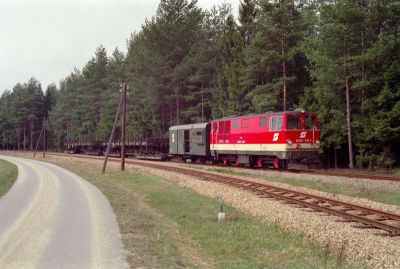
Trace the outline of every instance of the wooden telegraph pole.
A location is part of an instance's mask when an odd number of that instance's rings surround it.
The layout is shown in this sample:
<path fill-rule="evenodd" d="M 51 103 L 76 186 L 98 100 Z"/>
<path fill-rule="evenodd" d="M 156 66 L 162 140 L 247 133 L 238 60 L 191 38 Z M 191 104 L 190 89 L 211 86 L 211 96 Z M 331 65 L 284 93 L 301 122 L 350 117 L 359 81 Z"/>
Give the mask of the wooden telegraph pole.
<path fill-rule="evenodd" d="M 33 158 L 35 158 L 37 150 L 38 150 L 39 143 L 41 139 L 43 131 L 45 130 L 45 119 L 44 117 L 43 126 L 40 132 L 39 137 L 37 141 L 36 147 L 34 153 Z M 45 156 L 44 154 L 43 156 Z M 44 144 L 43 145 L 44 147 Z"/>
<path fill-rule="evenodd" d="M 124 171 L 125 169 L 125 145 L 126 121 L 126 106 L 127 88 L 126 83 L 125 81 L 122 85 L 122 100 L 123 98 L 122 107 L 122 119 L 121 138 L 121 171 Z"/>
<path fill-rule="evenodd" d="M 122 92 L 120 98 L 119 105 L 116 113 L 114 122 L 111 134 L 109 138 L 109 140 L 107 148 L 103 165 L 102 173 L 106 172 L 105 171 L 109 153 L 114 135 L 118 119 L 118 117 L 122 109 L 122 130 L 123 142 L 121 145 L 121 170 L 124 170 L 125 158 L 125 130 L 126 102 L 126 85 L 125 81 L 122 85 Z"/>

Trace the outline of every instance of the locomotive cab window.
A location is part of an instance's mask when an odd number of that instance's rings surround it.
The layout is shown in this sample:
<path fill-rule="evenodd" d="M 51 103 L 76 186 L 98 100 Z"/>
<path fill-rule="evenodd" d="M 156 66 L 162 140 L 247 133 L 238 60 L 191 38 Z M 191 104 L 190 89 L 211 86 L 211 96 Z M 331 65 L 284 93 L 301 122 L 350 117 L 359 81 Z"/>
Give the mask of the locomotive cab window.
<path fill-rule="evenodd" d="M 233 128 L 239 128 L 240 125 L 238 120 L 234 120 L 233 123 Z"/>
<path fill-rule="evenodd" d="M 305 129 L 308 130 L 317 130 L 318 128 L 318 124 L 317 120 L 315 116 L 306 116 L 305 119 Z"/>
<path fill-rule="evenodd" d="M 289 130 L 300 130 L 301 128 L 301 120 L 300 116 L 293 115 L 289 115 L 287 118 L 286 129 Z"/>
<path fill-rule="evenodd" d="M 281 131 L 282 129 L 282 125 L 283 119 L 282 121 L 282 116 L 271 116 L 270 119 L 270 126 L 269 130 L 272 131 Z"/>

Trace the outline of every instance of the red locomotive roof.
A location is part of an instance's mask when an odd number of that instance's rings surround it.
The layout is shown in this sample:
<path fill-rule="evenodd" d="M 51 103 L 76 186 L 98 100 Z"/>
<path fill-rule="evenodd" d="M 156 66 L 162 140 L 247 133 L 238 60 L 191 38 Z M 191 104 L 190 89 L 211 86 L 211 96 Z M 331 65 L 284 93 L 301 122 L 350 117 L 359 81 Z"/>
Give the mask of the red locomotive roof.
<path fill-rule="evenodd" d="M 234 115 L 221 118 L 217 119 L 213 119 L 212 121 L 226 120 L 237 119 L 254 117 L 268 116 L 273 115 L 284 115 L 291 114 L 289 115 L 297 114 L 312 115 L 316 115 L 316 113 L 314 113 L 299 109 L 295 109 L 297 110 L 289 111 L 269 112 L 267 112 L 259 114 L 238 115 Z"/>

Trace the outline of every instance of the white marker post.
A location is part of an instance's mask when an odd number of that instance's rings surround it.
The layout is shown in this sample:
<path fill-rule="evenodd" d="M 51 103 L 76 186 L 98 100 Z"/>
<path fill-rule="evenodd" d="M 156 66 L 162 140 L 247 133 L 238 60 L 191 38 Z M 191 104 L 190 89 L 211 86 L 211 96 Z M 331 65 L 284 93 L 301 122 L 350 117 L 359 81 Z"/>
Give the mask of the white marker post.
<path fill-rule="evenodd" d="M 219 223 L 224 222 L 225 222 L 225 213 L 223 209 L 223 200 L 222 198 L 218 201 L 220 201 L 220 212 L 218 214 L 218 221 Z"/>

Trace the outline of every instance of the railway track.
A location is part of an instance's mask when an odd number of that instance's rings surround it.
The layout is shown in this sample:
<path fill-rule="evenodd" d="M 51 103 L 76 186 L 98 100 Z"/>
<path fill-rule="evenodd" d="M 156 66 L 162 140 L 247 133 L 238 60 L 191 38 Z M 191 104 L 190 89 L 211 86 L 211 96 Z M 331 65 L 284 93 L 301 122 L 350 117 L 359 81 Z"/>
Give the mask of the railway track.
<path fill-rule="evenodd" d="M 287 170 L 278 170 L 274 168 L 256 168 L 236 166 L 228 166 L 220 164 L 200 164 L 203 165 L 213 167 L 217 166 L 220 167 L 229 167 L 252 170 L 256 169 L 262 169 L 267 170 L 297 174 L 309 174 L 313 175 L 334 176 L 343 177 L 351 179 L 366 179 L 377 180 L 396 181 L 400 181 L 400 176 L 394 175 L 374 175 L 363 173 L 341 172 L 336 171 L 314 170 L 289 169 Z M 183 163 L 180 161 L 173 161 L 176 163 Z"/>
<path fill-rule="evenodd" d="M 156 164 L 137 162 L 130 160 L 127 163 L 174 172 L 198 178 L 202 180 L 215 182 L 224 184 L 251 192 L 263 198 L 273 198 L 290 204 L 294 204 L 306 208 L 310 208 L 318 212 L 323 212 L 343 218 L 345 221 L 354 222 L 360 224 L 359 228 L 379 229 L 385 231 L 386 235 L 395 236 L 400 236 L 400 215 L 352 204 L 329 198 L 324 197 L 277 187 L 270 185 L 236 178 L 230 176 L 218 175 L 202 171 L 198 171 L 189 169 L 167 166 Z"/>
<path fill-rule="evenodd" d="M 218 175 L 208 172 L 178 167 L 175 167 L 152 163 L 139 162 L 131 159 L 126 161 L 127 163 L 140 166 L 168 171 L 195 177 L 205 181 L 215 182 L 228 185 L 237 188 L 248 191 L 257 195 L 262 198 L 272 198 L 290 204 L 296 205 L 305 208 L 309 208 L 317 212 L 322 212 L 342 218 L 342 221 L 357 223 L 359 228 L 374 229 L 378 229 L 384 231 L 383 235 L 394 236 L 400 236 L 400 215 L 370 208 L 329 198 L 278 187 L 272 185 L 245 180 L 230 176 L 222 175 Z M 101 157 L 89 156 L 75 156 L 73 157 L 96 159 L 102 159 Z M 110 158 L 109 160 L 115 162 L 120 160 L 116 158 Z"/>
<path fill-rule="evenodd" d="M 339 172 L 332 171 L 316 170 L 308 170 L 310 171 L 304 170 L 300 170 L 296 171 L 292 171 L 295 173 L 301 173 L 319 175 L 336 176 L 349 178 L 358 179 L 364 179 L 379 180 L 396 181 L 400 181 L 400 176 L 394 175 L 379 175 L 360 173 Z"/>

